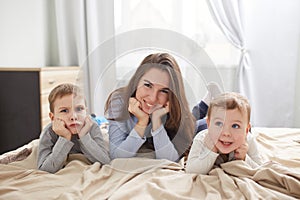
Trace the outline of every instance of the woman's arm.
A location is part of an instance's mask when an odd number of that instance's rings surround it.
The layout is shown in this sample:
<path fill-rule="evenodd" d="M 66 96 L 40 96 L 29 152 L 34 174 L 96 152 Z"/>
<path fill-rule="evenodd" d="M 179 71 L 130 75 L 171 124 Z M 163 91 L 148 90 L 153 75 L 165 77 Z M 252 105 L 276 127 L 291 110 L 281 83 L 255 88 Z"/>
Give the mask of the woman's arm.
<path fill-rule="evenodd" d="M 179 155 L 174 145 L 170 140 L 166 131 L 163 125 L 161 125 L 157 130 L 150 132 L 152 133 L 155 150 L 156 158 L 159 159 L 167 159 L 172 161 L 176 161 L 179 159 Z"/>
<path fill-rule="evenodd" d="M 124 158 L 135 157 L 137 152 L 146 140 L 146 137 L 141 138 L 134 128 L 134 125 L 127 124 L 126 121 L 119 122 L 117 121 L 109 120 L 109 130 L 108 128 L 109 136 L 109 141 L 110 153 L 111 159 L 120 158 Z"/>
<path fill-rule="evenodd" d="M 178 161 L 179 157 L 179 155 L 174 145 L 171 141 L 168 135 L 166 130 L 163 125 L 162 120 L 163 116 L 166 116 L 167 113 L 169 113 L 169 102 L 164 106 L 157 106 L 152 113 L 151 117 L 151 121 L 152 125 L 151 133 L 153 137 L 154 146 L 155 150 L 155 154 L 157 159 L 167 159 L 173 161 Z"/>

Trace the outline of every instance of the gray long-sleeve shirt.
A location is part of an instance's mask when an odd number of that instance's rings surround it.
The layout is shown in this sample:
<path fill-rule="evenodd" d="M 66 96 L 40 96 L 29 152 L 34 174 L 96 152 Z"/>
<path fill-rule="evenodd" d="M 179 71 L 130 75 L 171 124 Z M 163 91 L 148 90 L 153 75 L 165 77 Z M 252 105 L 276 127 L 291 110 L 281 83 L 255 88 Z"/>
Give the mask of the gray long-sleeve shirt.
<path fill-rule="evenodd" d="M 73 137 L 70 141 L 62 137 L 57 135 L 52 129 L 52 125 L 51 123 L 45 127 L 40 136 L 39 142 L 38 159 L 38 169 L 52 173 L 56 172 L 63 167 L 68 156 L 68 154 L 78 153 L 82 153 L 91 163 L 99 162 L 103 164 L 108 164 L 110 161 L 108 150 L 106 149 L 101 131 L 99 127 L 96 123 L 93 124 L 90 130 L 87 134 L 80 138 Z"/>

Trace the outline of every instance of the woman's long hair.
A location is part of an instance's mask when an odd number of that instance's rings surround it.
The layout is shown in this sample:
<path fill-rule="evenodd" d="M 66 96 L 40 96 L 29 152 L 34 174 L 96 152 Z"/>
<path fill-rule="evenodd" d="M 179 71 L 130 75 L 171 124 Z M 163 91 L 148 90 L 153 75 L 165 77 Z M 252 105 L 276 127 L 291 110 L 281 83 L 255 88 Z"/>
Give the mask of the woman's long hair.
<path fill-rule="evenodd" d="M 191 145 L 194 134 L 195 125 L 195 121 L 193 116 L 189 109 L 188 102 L 186 98 L 181 72 L 179 67 L 176 61 L 170 54 L 164 53 L 158 53 L 154 54 L 151 54 L 145 57 L 130 80 L 127 86 L 118 89 L 112 92 L 109 96 L 106 103 L 105 108 L 105 114 L 107 114 L 108 110 L 111 106 L 112 99 L 114 99 L 114 95 L 121 96 L 124 101 L 124 105 L 121 109 L 120 115 L 113 118 L 109 118 L 109 120 L 124 120 L 130 118 L 130 113 L 128 112 L 129 100 L 130 97 L 135 97 L 136 92 L 139 82 L 146 72 L 147 73 L 151 68 L 156 68 L 165 72 L 167 72 L 170 78 L 169 93 L 169 111 L 166 122 L 164 126 L 167 132 L 170 139 L 174 144 L 179 154 L 182 155 L 189 147 Z"/>

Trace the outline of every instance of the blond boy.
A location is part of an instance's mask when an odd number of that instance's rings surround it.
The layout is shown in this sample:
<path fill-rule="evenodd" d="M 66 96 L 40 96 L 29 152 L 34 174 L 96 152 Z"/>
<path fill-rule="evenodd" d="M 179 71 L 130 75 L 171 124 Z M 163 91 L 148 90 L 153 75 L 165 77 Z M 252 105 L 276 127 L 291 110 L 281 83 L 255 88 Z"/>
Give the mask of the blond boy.
<path fill-rule="evenodd" d="M 91 163 L 98 162 L 105 164 L 110 162 L 108 151 L 106 150 L 101 131 L 97 124 L 91 120 L 91 119 L 87 114 L 87 109 L 85 99 L 79 87 L 72 84 L 61 84 L 54 88 L 49 95 L 48 99 L 50 106 L 50 111 L 49 116 L 51 120 L 51 123 L 45 127 L 40 136 L 38 155 L 38 169 L 53 173 L 64 167 L 65 162 L 69 154 L 82 153 Z"/>
<path fill-rule="evenodd" d="M 229 93 L 225 93 L 211 101 L 208 109 L 207 120 L 208 129 L 201 131 L 195 136 L 187 162 L 186 169 L 187 172 L 192 173 L 206 174 L 215 167 L 219 167 L 223 163 L 234 160 L 243 160 L 253 167 L 260 165 L 263 161 L 259 153 L 255 139 L 252 135 L 248 133 L 251 127 L 250 120 L 251 107 L 247 99 L 238 93 L 231 92 Z"/>

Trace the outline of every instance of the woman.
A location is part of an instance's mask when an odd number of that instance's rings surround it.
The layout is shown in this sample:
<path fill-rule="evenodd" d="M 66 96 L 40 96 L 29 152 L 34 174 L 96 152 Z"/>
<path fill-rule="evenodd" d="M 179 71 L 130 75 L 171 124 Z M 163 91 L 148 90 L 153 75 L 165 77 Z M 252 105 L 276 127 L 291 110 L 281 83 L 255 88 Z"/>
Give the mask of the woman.
<path fill-rule="evenodd" d="M 112 159 L 117 158 L 126 158 L 140 156 L 161 159 L 167 159 L 173 161 L 179 161 L 181 157 L 185 155 L 191 144 L 194 134 L 195 125 L 194 118 L 189 109 L 187 100 L 185 94 L 182 76 L 178 65 L 175 59 L 170 55 L 166 53 L 157 53 L 146 56 L 138 68 L 126 87 L 119 88 L 110 94 L 106 103 L 105 110 L 106 116 L 109 121 L 109 131 L 110 155 Z"/>

